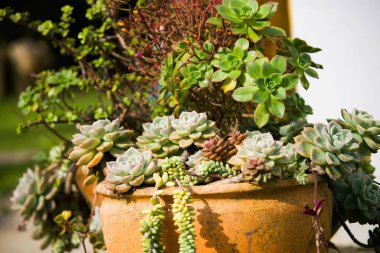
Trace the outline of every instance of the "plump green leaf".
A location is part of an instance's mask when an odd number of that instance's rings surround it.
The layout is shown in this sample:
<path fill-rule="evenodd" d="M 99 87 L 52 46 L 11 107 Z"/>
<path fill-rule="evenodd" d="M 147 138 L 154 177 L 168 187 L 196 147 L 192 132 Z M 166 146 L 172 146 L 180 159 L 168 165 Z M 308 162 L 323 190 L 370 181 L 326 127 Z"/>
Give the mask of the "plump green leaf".
<path fill-rule="evenodd" d="M 277 99 L 273 96 L 271 94 L 269 102 L 269 111 L 274 115 L 277 117 L 282 118 L 284 114 L 285 110 L 285 106 L 283 102 Z"/>
<path fill-rule="evenodd" d="M 241 23 L 242 21 L 229 7 L 222 5 L 217 5 L 216 7 L 219 13 L 224 17 L 230 21 L 234 22 L 235 23 Z"/>
<path fill-rule="evenodd" d="M 256 124 L 259 128 L 261 128 L 267 124 L 269 120 L 270 116 L 270 114 L 266 106 L 266 104 L 259 104 L 256 109 L 254 115 L 254 120 Z"/>
<path fill-rule="evenodd" d="M 239 47 L 244 50 L 247 50 L 249 47 L 249 42 L 248 40 L 244 38 L 241 38 L 237 40 L 235 44 L 235 47 Z"/>
<path fill-rule="evenodd" d="M 248 27 L 248 35 L 249 39 L 255 43 L 256 43 L 261 39 L 261 35 L 257 34 L 252 28 Z"/>
<path fill-rule="evenodd" d="M 269 77 L 276 71 L 274 67 L 271 63 L 267 62 L 264 62 L 262 66 L 262 76 L 267 77 Z"/>
<path fill-rule="evenodd" d="M 284 73 L 286 69 L 287 65 L 287 64 L 286 60 L 281 56 L 277 55 L 272 58 L 271 62 L 275 68 L 277 68 L 280 73 Z"/>
<path fill-rule="evenodd" d="M 214 25 L 220 27 L 223 25 L 223 24 L 220 18 L 216 17 L 212 17 L 208 19 L 207 22 L 209 24 Z"/>
<path fill-rule="evenodd" d="M 247 72 L 253 79 L 257 79 L 261 77 L 262 77 L 261 70 L 261 65 L 256 62 L 251 63 L 247 64 Z"/>
<path fill-rule="evenodd" d="M 286 32 L 281 28 L 272 26 L 270 27 L 265 28 L 260 32 L 263 34 L 268 35 L 266 36 L 278 37 L 282 37 L 286 36 Z"/>
<path fill-rule="evenodd" d="M 213 73 L 212 80 L 212 82 L 220 82 L 224 80 L 228 77 L 228 73 L 224 72 L 222 72 L 224 71 L 220 69 L 218 70 L 217 71 Z"/>
<path fill-rule="evenodd" d="M 268 91 L 264 90 L 262 90 L 258 89 L 254 94 L 253 97 L 253 101 L 256 103 L 265 103 L 267 100 L 269 96 L 270 95 Z"/>
<path fill-rule="evenodd" d="M 257 87 L 253 86 L 249 86 L 247 87 L 242 87 L 238 88 L 233 92 L 232 96 L 236 101 L 241 102 L 248 102 L 252 100 L 253 95 L 258 89 Z"/>
<path fill-rule="evenodd" d="M 309 82 L 305 76 L 303 76 L 300 78 L 301 84 L 304 88 L 305 89 L 307 90 L 308 89 L 310 85 Z"/>
<path fill-rule="evenodd" d="M 224 93 L 226 93 L 235 89 L 237 82 L 237 81 L 230 78 L 227 78 L 223 83 L 222 87 L 221 88 L 223 89 Z"/>
<path fill-rule="evenodd" d="M 305 71 L 305 72 L 307 75 L 317 79 L 319 79 L 318 73 L 314 70 L 310 68 L 307 68 Z"/>
<path fill-rule="evenodd" d="M 298 82 L 298 78 L 294 75 L 289 73 L 284 75 L 283 75 L 282 79 L 281 86 L 282 87 L 286 90 L 291 90 L 295 88 Z"/>

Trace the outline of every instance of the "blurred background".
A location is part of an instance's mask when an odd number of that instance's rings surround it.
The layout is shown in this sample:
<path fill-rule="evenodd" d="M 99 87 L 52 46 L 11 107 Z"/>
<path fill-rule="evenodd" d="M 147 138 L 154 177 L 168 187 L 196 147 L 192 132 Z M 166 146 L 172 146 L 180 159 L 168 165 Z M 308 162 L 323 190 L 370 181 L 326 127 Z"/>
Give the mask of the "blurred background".
<path fill-rule="evenodd" d="M 300 90 L 301 94 L 314 110 L 314 114 L 308 119 L 312 122 L 323 122 L 327 118 L 340 118 L 340 108 L 366 110 L 380 120 L 380 105 L 379 101 L 380 89 L 380 52 L 378 48 L 380 37 L 378 30 L 380 23 L 380 0 L 370 0 L 357 1 L 351 0 L 293 0 L 289 1 L 279 0 L 281 6 L 287 4 L 290 17 L 290 29 L 293 37 L 299 37 L 307 41 L 310 45 L 321 48 L 322 52 L 313 55 L 313 59 L 324 66 L 324 70 L 319 71 L 320 80 L 312 79 L 309 91 Z M 17 100 L 20 92 L 33 83 L 33 74 L 45 69 L 57 68 L 71 64 L 70 58 L 63 57 L 40 36 L 21 27 L 7 22 L 0 22 L 0 198 L 0 253 L 40 252 L 38 242 L 32 241 L 27 233 L 16 232 L 17 217 L 10 213 L 8 198 L 18 179 L 30 164 L 31 158 L 38 156 L 40 151 L 47 151 L 50 147 L 59 143 L 57 138 L 42 128 L 31 129 L 28 133 L 16 134 L 16 128 L 23 119 L 22 112 L 18 111 Z M 71 0 L 52 1 L 46 0 L 17 0 L 0 0 L 0 9 L 9 5 L 19 11 L 29 11 L 33 19 L 56 19 L 60 14 L 60 6 L 67 4 L 74 6 L 74 17 L 81 26 L 73 29 L 79 29 L 85 21 L 84 17 L 85 1 Z M 344 231 L 340 230 L 332 240 L 345 252 L 365 252 L 356 249 Z M 353 223 L 349 225 L 359 240 L 366 241 L 368 229 L 361 229 Z M 380 155 L 374 157 L 374 165 L 379 168 L 376 175 L 380 178 Z M 69 127 L 61 129 L 66 136 L 70 136 L 74 130 Z"/>

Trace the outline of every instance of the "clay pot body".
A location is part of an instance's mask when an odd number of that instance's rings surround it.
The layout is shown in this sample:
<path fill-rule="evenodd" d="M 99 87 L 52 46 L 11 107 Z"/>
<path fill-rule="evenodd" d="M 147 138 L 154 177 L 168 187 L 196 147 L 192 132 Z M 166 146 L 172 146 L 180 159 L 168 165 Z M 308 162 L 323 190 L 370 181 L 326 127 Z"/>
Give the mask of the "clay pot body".
<path fill-rule="evenodd" d="M 232 253 L 239 252 L 244 253 L 248 252 L 257 253 L 311 253 L 316 252 L 315 245 L 315 234 L 313 229 L 311 217 L 302 214 L 305 205 L 313 206 L 313 183 L 309 182 L 306 186 L 301 186 L 293 179 L 271 181 L 261 187 L 247 183 L 229 184 L 220 184 L 191 187 L 194 201 L 193 205 L 197 214 L 195 226 L 197 235 L 196 239 L 197 253 Z M 105 241 L 107 246 L 107 253 L 141 253 L 141 246 L 139 228 L 139 222 L 142 217 L 141 211 L 151 207 L 149 200 L 154 190 L 153 188 L 145 188 L 137 190 L 126 198 L 121 199 L 110 197 L 104 197 L 100 211 Z M 325 181 L 320 180 L 318 187 L 318 199 L 328 199 L 320 218 L 326 237 L 330 239 L 332 212 L 332 196 Z M 178 253 L 177 234 L 169 211 L 168 214 L 165 221 L 164 239 L 167 253 Z M 164 191 L 162 199 L 168 211 L 173 201 L 172 193 L 175 188 L 169 188 Z"/>

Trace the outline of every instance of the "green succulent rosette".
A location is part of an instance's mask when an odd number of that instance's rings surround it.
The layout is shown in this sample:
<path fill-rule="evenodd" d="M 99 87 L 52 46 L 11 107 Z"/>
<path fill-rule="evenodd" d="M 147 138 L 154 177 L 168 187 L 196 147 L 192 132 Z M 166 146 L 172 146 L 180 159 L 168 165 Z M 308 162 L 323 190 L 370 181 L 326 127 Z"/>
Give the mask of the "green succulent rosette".
<path fill-rule="evenodd" d="M 286 159 L 281 151 L 283 144 L 281 141 L 276 141 L 270 133 L 262 133 L 258 131 L 248 132 L 247 138 L 239 145 L 236 146 L 238 151 L 237 154 L 232 157 L 228 161 L 229 164 L 233 165 L 235 169 L 246 171 L 248 175 L 250 170 L 256 170 L 256 168 L 259 168 L 260 172 L 258 175 L 254 174 L 255 178 L 254 177 L 255 181 L 266 181 L 274 176 L 281 177 L 282 173 L 281 163 L 287 163 Z M 248 167 L 253 165 L 253 162 L 257 163 L 258 162 L 257 167 L 249 168 Z"/>
<path fill-rule="evenodd" d="M 364 151 L 359 148 L 361 140 L 349 130 L 343 128 L 338 124 L 334 122 L 331 122 L 327 125 L 319 123 L 314 125 L 314 127 L 305 127 L 301 134 L 294 138 L 297 152 L 304 157 L 311 160 L 314 165 L 323 173 L 325 172 L 331 178 L 335 180 L 340 178 L 343 175 L 351 174 L 356 168 L 356 164 L 369 158 L 365 151 Z"/>
<path fill-rule="evenodd" d="M 143 183 L 148 184 L 154 184 L 153 174 L 158 170 L 157 162 L 154 158 L 150 150 L 139 151 L 133 147 L 131 147 L 124 153 L 118 156 L 115 161 L 108 162 L 105 171 L 106 175 L 105 182 L 105 188 L 109 191 L 105 192 L 106 195 L 115 194 L 115 193 L 120 194 L 128 192 L 132 187 L 136 187 L 142 185 Z M 102 194 L 104 189 L 99 188 L 98 186 L 98 189 Z"/>
<path fill-rule="evenodd" d="M 286 36 L 285 31 L 280 28 L 272 26 L 269 20 L 276 12 L 278 3 L 270 2 L 263 4 L 260 7 L 256 0 L 224 0 L 222 4 L 216 6 L 218 12 L 228 23 L 231 27 L 233 33 L 247 35 L 250 40 L 256 43 L 264 36 Z M 223 24 L 219 18 L 212 18 L 208 22 L 217 25 Z"/>
<path fill-rule="evenodd" d="M 185 66 L 181 68 L 181 73 L 184 79 L 181 82 L 180 86 L 185 89 L 188 88 L 197 86 L 202 87 L 209 87 L 213 71 L 212 66 L 203 62 L 197 64 L 193 63 L 190 63 Z"/>
<path fill-rule="evenodd" d="M 68 158 L 75 161 L 77 166 L 82 166 L 84 165 L 89 168 L 96 166 L 102 159 L 105 153 L 107 152 L 114 156 L 122 153 L 134 143 L 131 140 L 133 132 L 132 130 L 126 130 L 120 125 L 120 121 L 118 119 L 111 121 L 106 119 L 104 120 L 97 120 L 91 125 L 83 125 L 79 127 L 80 133 L 73 135 L 72 143 L 75 145 Z"/>
<path fill-rule="evenodd" d="M 248 102 L 252 101 L 258 104 L 254 116 L 254 120 L 258 127 L 260 128 L 264 126 L 268 123 L 271 114 L 279 118 L 283 118 L 285 111 L 285 100 L 288 92 L 294 89 L 297 85 L 298 79 L 294 74 L 289 73 L 285 73 L 287 67 L 287 63 L 284 57 L 276 55 L 270 62 L 267 58 L 260 58 L 254 62 L 247 65 L 247 72 L 254 82 L 245 82 L 242 87 L 236 89 L 232 95 L 235 100 L 241 102 Z"/>
<path fill-rule="evenodd" d="M 144 131 L 141 136 L 137 137 L 137 146 L 144 150 L 148 150 L 152 151 L 154 157 L 159 158 L 164 158 L 170 155 L 177 153 L 180 149 L 179 145 L 171 141 L 169 137 L 175 130 L 172 126 L 172 121 L 174 120 L 174 116 L 164 116 L 162 117 L 157 117 L 151 122 L 143 124 Z"/>
<path fill-rule="evenodd" d="M 351 223 L 358 222 L 361 224 L 365 224 L 374 221 L 378 213 L 380 206 L 380 187 L 374 183 L 370 176 L 363 174 L 355 173 L 357 174 L 348 175 L 344 181 L 337 181 L 332 183 L 332 190 L 334 195 L 334 199 L 336 202 L 339 209 Z"/>
<path fill-rule="evenodd" d="M 364 111 L 356 110 L 358 109 L 353 109 L 351 113 L 344 109 L 343 108 L 341 112 L 343 119 L 335 121 L 340 124 L 344 128 L 348 129 L 359 136 L 373 153 L 376 153 L 380 148 L 380 121 L 374 119 L 372 115 Z"/>
<path fill-rule="evenodd" d="M 190 112 L 182 112 L 178 119 L 174 119 L 171 121 L 172 125 L 175 130 L 174 132 L 170 134 L 169 138 L 173 143 L 178 144 L 180 148 L 184 149 L 194 144 L 195 146 L 199 147 L 203 147 L 205 142 L 209 139 L 216 136 L 216 135 L 219 130 L 215 125 L 215 122 L 207 119 L 206 113 L 198 113 L 194 111 Z"/>
<path fill-rule="evenodd" d="M 215 67 L 219 69 L 213 73 L 212 78 L 212 82 L 223 82 L 222 87 L 225 93 L 234 89 L 237 83 L 237 79 L 245 74 L 246 70 L 245 67 L 247 63 L 252 62 L 258 57 L 258 53 L 255 51 L 249 51 L 249 40 L 242 38 L 236 41 L 233 49 L 225 48 L 220 48 L 210 63 Z"/>

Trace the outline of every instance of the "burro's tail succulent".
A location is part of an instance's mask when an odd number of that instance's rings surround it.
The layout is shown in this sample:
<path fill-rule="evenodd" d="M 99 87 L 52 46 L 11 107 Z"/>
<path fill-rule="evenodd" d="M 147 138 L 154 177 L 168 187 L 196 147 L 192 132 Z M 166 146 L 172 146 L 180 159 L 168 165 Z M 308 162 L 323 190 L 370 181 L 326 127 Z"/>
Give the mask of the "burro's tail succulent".
<path fill-rule="evenodd" d="M 193 144 L 199 147 L 204 147 L 204 143 L 209 139 L 216 136 L 217 132 L 219 131 L 215 125 L 215 122 L 207 119 L 206 113 L 198 113 L 194 111 L 190 112 L 182 112 L 178 119 L 172 119 L 172 125 L 175 130 L 174 132 L 170 134 L 169 138 L 172 142 L 177 143 L 181 148 L 185 149 Z"/>
<path fill-rule="evenodd" d="M 255 181 L 261 181 L 265 182 L 275 176 L 280 177 L 282 173 L 282 169 L 279 160 L 285 157 L 281 151 L 283 144 L 281 141 L 276 141 L 270 133 L 262 133 L 258 131 L 249 132 L 246 139 L 241 144 L 237 145 L 238 153 L 227 162 L 235 167 L 234 168 L 242 171 L 246 176 L 250 176 Z"/>
<path fill-rule="evenodd" d="M 338 207 L 340 211 L 351 223 L 356 222 L 363 224 L 374 221 L 378 213 L 378 209 L 380 208 L 380 187 L 374 183 L 370 176 L 363 174 L 353 174 L 347 176 L 344 181 L 338 181 L 332 183 L 332 189 L 334 194 L 334 198 Z"/>
<path fill-rule="evenodd" d="M 140 151 L 131 146 L 126 152 L 122 154 L 117 157 L 116 161 L 107 162 L 105 184 L 106 188 L 114 193 L 124 193 L 128 191 L 133 187 L 139 186 L 143 184 L 154 184 L 153 173 L 157 171 L 157 162 L 154 158 L 150 150 Z"/>
<path fill-rule="evenodd" d="M 342 109 L 341 113 L 344 120 L 337 120 L 337 123 L 341 125 L 342 127 L 350 130 L 354 133 L 358 135 L 364 142 L 372 152 L 376 153 L 380 148 L 380 121 L 374 120 L 372 115 L 364 111 L 360 111 L 354 108 L 350 114 L 346 109 Z"/>
<path fill-rule="evenodd" d="M 151 122 L 143 124 L 144 131 L 142 135 L 137 138 L 137 146 L 143 149 L 151 150 L 153 154 L 156 158 L 164 158 L 175 153 L 179 151 L 180 149 L 179 145 L 173 142 L 169 138 L 170 134 L 174 133 L 174 129 L 171 125 L 173 120 L 174 120 L 174 116 L 165 116 L 161 117 L 157 117 Z"/>
<path fill-rule="evenodd" d="M 331 179 L 338 179 L 343 175 L 350 174 L 356 168 L 355 164 L 367 159 L 366 154 L 359 148 L 361 140 L 349 130 L 343 128 L 338 124 L 334 122 L 331 122 L 327 125 L 318 123 L 313 127 L 305 127 L 301 134 L 295 137 L 296 149 L 299 154 L 304 157 L 311 160 L 314 166 L 315 166 L 322 172 L 326 172 Z"/>
<path fill-rule="evenodd" d="M 81 166 L 85 165 L 89 168 L 96 166 L 101 160 L 106 152 L 109 152 L 111 155 L 116 156 L 122 153 L 133 144 L 131 141 L 133 130 L 124 130 L 118 119 L 111 121 L 107 120 L 99 120 L 90 125 L 84 125 L 79 128 L 80 133 L 73 135 L 72 143 L 76 146 L 69 155 L 69 159 L 76 161 L 76 166 Z"/>

